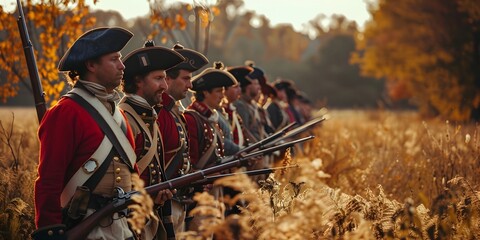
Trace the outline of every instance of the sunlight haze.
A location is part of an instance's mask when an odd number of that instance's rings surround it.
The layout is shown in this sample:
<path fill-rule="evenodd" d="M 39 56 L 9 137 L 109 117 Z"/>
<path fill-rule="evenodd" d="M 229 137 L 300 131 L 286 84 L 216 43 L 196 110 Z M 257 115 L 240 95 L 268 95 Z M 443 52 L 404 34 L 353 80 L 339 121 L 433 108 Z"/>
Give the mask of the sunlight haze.
<path fill-rule="evenodd" d="M 264 15 L 270 20 L 272 27 L 278 24 L 291 24 L 295 30 L 300 31 L 305 30 L 305 25 L 319 14 L 323 14 L 328 17 L 334 14 L 341 14 L 345 16 L 350 20 L 355 20 L 361 29 L 370 16 L 367 9 L 367 3 L 373 0 L 299 0 L 295 1 L 287 0 L 244 0 L 244 10 L 251 10 L 260 15 Z M 119 12 L 125 19 L 129 19 L 149 14 L 148 0 L 99 0 L 96 5 L 93 5 L 93 0 L 87 0 L 87 4 L 91 5 L 92 9 L 111 10 Z M 166 0 L 166 4 L 174 4 L 178 2 L 212 4 L 216 2 L 215 0 L 204 0 L 200 1 L 196 0 L 184 0 L 180 1 Z M 12 0 L 0 0 L 1 5 L 7 10 L 14 10 L 16 1 Z"/>

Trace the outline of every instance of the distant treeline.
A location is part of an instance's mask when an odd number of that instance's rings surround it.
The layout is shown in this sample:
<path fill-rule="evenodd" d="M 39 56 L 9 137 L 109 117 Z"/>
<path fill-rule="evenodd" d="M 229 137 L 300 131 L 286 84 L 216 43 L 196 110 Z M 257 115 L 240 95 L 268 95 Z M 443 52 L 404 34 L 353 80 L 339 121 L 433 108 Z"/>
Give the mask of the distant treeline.
<path fill-rule="evenodd" d="M 148 36 L 152 36 L 152 32 L 156 32 L 154 39 L 157 45 L 172 47 L 174 43 L 178 42 L 186 47 L 193 48 L 205 53 L 211 62 L 218 61 L 223 61 L 226 66 L 243 65 L 246 60 L 254 60 L 257 67 L 262 68 L 267 73 L 269 82 L 281 78 L 293 80 L 300 90 L 304 92 L 317 107 L 346 108 L 375 108 L 379 106 L 392 106 L 385 94 L 384 87 L 384 82 L 370 78 L 361 77 L 359 73 L 359 67 L 350 63 L 350 58 L 355 49 L 355 37 L 358 31 L 356 23 L 349 20 L 342 16 L 331 16 L 329 26 L 323 26 L 319 23 L 324 17 L 320 16 L 310 22 L 311 29 L 316 32 L 316 37 L 312 39 L 306 35 L 295 31 L 290 25 L 282 25 L 271 27 L 267 18 L 250 12 L 241 13 L 235 6 L 236 11 L 226 11 L 227 7 L 232 7 L 230 0 L 216 6 L 215 10 L 219 12 L 210 23 L 208 27 L 197 27 L 195 22 L 188 22 L 183 30 L 177 29 L 163 29 L 153 22 L 150 15 L 126 21 L 117 11 L 97 11 L 89 13 L 96 18 L 95 26 L 121 26 L 130 30 L 136 35 L 123 51 L 123 55 L 141 46 Z M 8 105 L 33 105 L 33 99 L 28 91 L 21 84 L 18 96 L 7 100 Z M 171 14 L 181 12 L 186 20 L 194 11 L 180 11 L 187 6 L 179 4 L 162 13 L 165 19 Z M 249 24 L 253 20 L 260 22 L 259 27 L 255 28 Z"/>

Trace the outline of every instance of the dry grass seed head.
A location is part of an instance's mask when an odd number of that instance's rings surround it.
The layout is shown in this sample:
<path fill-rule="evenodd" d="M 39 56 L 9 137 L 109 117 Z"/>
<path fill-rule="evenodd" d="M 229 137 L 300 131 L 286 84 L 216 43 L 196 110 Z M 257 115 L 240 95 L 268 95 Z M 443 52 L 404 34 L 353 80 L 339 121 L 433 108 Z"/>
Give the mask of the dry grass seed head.
<path fill-rule="evenodd" d="M 189 212 L 190 216 L 194 216 L 199 219 L 200 219 L 199 234 L 205 237 L 212 235 L 214 233 L 217 226 L 223 223 L 224 219 L 225 206 L 222 202 L 218 201 L 211 195 L 207 192 L 203 192 L 199 193 L 196 193 L 193 199 L 197 202 L 197 206 Z"/>
<path fill-rule="evenodd" d="M 128 219 L 128 222 L 133 230 L 138 233 L 141 233 L 142 229 L 145 227 L 146 223 L 149 219 L 153 219 L 158 221 L 158 217 L 154 213 L 153 207 L 154 203 L 150 195 L 146 192 L 144 188 L 144 184 L 143 180 L 139 178 L 138 174 L 133 174 L 132 177 L 133 189 L 139 192 L 131 197 L 135 204 L 130 206 L 131 212 Z"/>

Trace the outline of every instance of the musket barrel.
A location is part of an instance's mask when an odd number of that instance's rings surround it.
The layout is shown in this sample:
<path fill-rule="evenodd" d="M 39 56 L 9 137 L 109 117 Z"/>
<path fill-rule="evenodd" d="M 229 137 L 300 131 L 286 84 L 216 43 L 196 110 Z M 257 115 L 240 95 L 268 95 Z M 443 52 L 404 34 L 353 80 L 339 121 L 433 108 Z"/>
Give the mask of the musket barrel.
<path fill-rule="evenodd" d="M 205 179 L 193 182 L 194 183 L 189 184 L 189 186 L 195 186 L 207 184 L 212 183 L 217 180 L 221 178 L 226 177 L 242 174 L 246 174 L 248 176 L 254 176 L 258 175 L 269 174 L 274 172 L 277 170 L 286 169 L 291 168 L 298 167 L 298 164 L 293 166 L 280 167 L 274 168 L 270 168 L 254 170 L 247 171 L 243 172 L 239 172 L 224 174 L 220 175 L 208 176 Z"/>
<path fill-rule="evenodd" d="M 23 47 L 30 79 L 34 99 L 35 103 L 35 107 L 37 112 L 37 117 L 40 124 L 42 119 L 46 112 L 46 104 L 40 78 L 39 75 L 36 60 L 34 54 L 32 43 L 31 43 L 26 25 L 26 22 L 22 6 L 19 0 L 17 0 L 17 5 L 19 12 L 19 16 L 17 20 L 17 26 L 18 26 Z"/>
<path fill-rule="evenodd" d="M 252 144 L 242 149 L 235 154 L 236 155 L 238 156 L 239 155 L 246 152 L 249 152 L 256 149 L 260 149 L 266 144 L 271 142 L 285 134 L 287 131 L 289 129 L 295 125 L 296 125 L 296 122 L 292 122 L 286 126 L 275 133 L 262 140 Z"/>
<path fill-rule="evenodd" d="M 288 132 L 284 135 L 282 137 L 278 138 L 271 142 L 264 145 L 266 146 L 263 147 L 267 148 L 270 147 L 279 142 L 290 138 L 295 136 L 303 132 L 304 132 L 317 124 L 322 122 L 327 119 L 323 118 L 317 118 L 312 120 L 311 120 L 300 126 Z"/>

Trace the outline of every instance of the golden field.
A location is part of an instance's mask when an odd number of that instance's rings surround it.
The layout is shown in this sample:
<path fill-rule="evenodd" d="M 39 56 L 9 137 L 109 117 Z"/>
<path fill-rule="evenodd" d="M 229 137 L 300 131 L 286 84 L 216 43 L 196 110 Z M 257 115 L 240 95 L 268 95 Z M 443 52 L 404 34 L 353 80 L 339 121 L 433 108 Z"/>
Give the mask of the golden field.
<path fill-rule="evenodd" d="M 208 223 L 199 233 L 189 232 L 182 235 L 183 239 L 202 239 L 213 234 L 220 239 L 480 239 L 479 203 L 480 193 L 478 195 L 480 138 L 477 124 L 456 124 L 434 119 L 422 120 L 413 112 L 365 111 L 330 111 L 328 120 L 311 132 L 317 137 L 295 151 L 293 156 L 286 158 L 277 165 L 297 164 L 301 167 L 273 174 L 259 187 L 243 175 L 221 179 L 217 183 L 238 188 L 244 193 L 240 196 L 248 203 L 241 216 L 230 216 L 225 219 L 216 202 L 207 193 L 195 196 L 199 202 L 198 214 L 207 216 Z M 38 141 L 36 136 L 37 120 L 33 109 L 0 109 L 0 140 L 0 239 L 24 239 L 33 229 L 33 184 L 38 156 Z M 12 111 L 15 119 L 12 126 Z M 225 203 L 236 201 L 225 199 Z"/>

